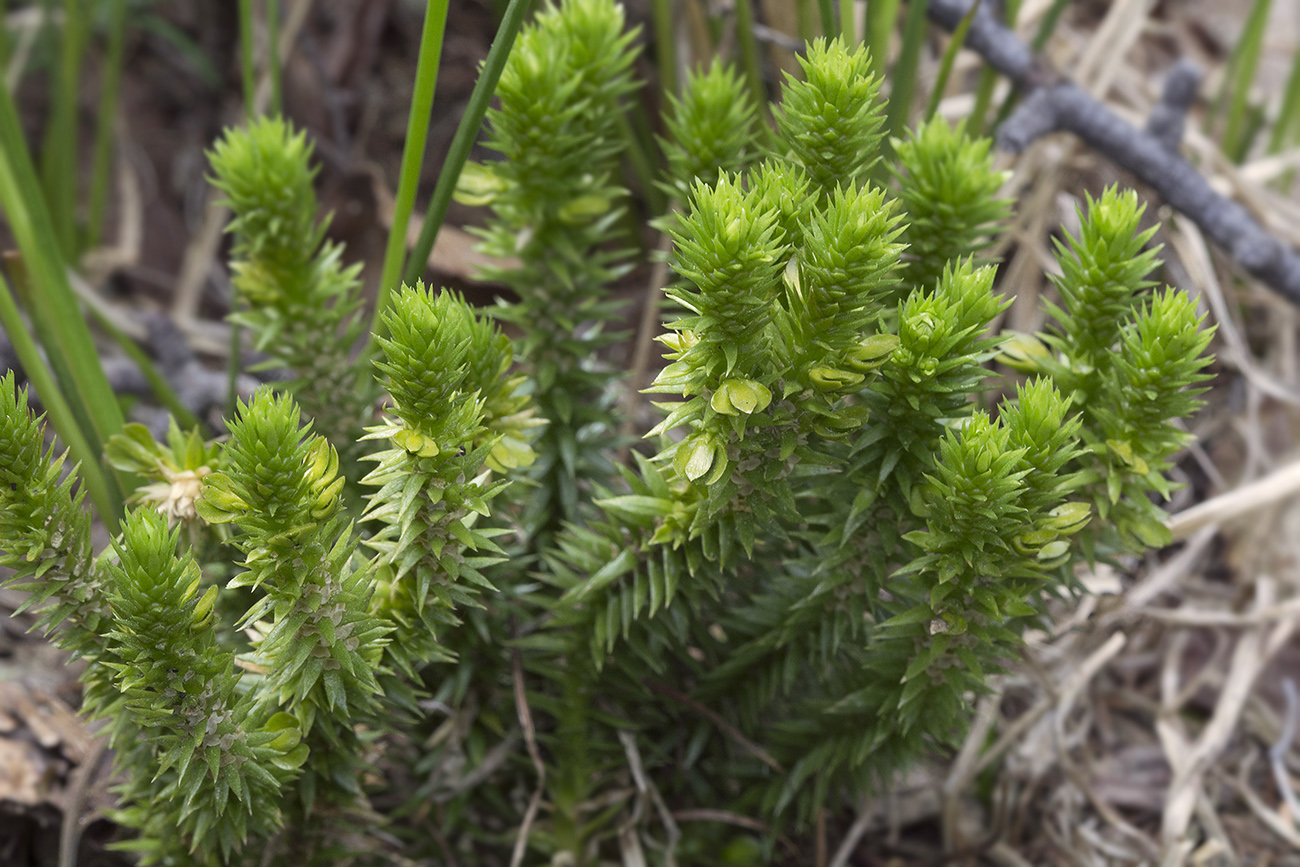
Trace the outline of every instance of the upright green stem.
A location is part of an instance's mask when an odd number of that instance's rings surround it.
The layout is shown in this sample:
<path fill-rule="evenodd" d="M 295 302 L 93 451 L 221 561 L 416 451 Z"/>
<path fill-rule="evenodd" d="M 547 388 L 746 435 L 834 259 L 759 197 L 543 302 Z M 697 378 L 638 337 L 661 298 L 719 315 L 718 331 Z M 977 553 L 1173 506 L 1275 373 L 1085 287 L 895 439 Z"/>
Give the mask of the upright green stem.
<path fill-rule="evenodd" d="M 241 73 L 246 123 L 250 124 L 255 120 L 256 104 L 256 77 L 253 8 L 252 0 L 239 0 L 239 13 L 241 56 Z M 224 416 L 228 419 L 235 419 L 237 399 L 236 383 L 242 364 L 242 325 L 238 322 L 231 322 L 229 337 L 229 351 L 226 368 L 227 378 L 227 392 Z M 232 294 L 229 314 L 234 314 L 239 308 L 239 299 L 236 293 Z"/>
<path fill-rule="evenodd" d="M 226 367 L 227 380 L 226 385 L 227 390 L 224 414 L 225 419 L 234 419 L 238 401 L 237 384 L 239 372 L 242 367 L 242 349 L 243 343 L 242 336 L 243 326 L 237 322 L 231 322 L 229 328 L 228 357 Z M 238 300 L 232 291 L 231 304 L 229 314 L 234 314 L 238 309 Z"/>
<path fill-rule="evenodd" d="M 1232 160 L 1239 162 L 1244 156 L 1250 142 L 1246 117 L 1249 106 L 1249 92 L 1258 68 L 1272 0 L 1255 0 L 1242 35 L 1234 49 L 1215 111 L 1218 115 L 1224 110 L 1226 101 L 1227 118 L 1220 145 Z"/>
<path fill-rule="evenodd" d="M 976 93 L 975 104 L 968 119 L 968 129 L 974 135 L 982 134 L 998 75 L 991 67 L 985 66 L 981 71 Z M 1005 22 L 1007 27 L 1014 30 L 1021 4 L 1020 0 L 1010 0 L 1005 5 Z"/>
<path fill-rule="evenodd" d="M 1300 119 L 1300 53 L 1294 59 L 1281 106 L 1268 142 L 1268 154 L 1274 154 L 1295 141 L 1296 124 Z M 1291 186 L 1295 172 L 1287 171 L 1277 183 L 1279 189 L 1288 190 Z"/>
<path fill-rule="evenodd" d="M 402 275 L 406 245 L 406 233 L 413 207 L 422 167 L 448 11 L 449 0 L 428 0 L 426 10 L 405 142 L 392 222 L 390 229 L 376 304 L 377 310 L 386 308 L 389 296 Z M 375 320 L 376 328 L 383 320 Z"/>
<path fill-rule="evenodd" d="M 7 27 L 0 27 L 0 70 L 7 70 L 10 55 L 8 32 Z M 7 20 L 8 4 L 8 0 L 0 0 L 0 21 Z"/>
<path fill-rule="evenodd" d="M 1042 20 L 1031 45 L 1035 53 L 1041 52 L 1054 32 L 1061 16 L 1071 0 L 1055 0 Z"/>
<path fill-rule="evenodd" d="M 816 35 L 812 7 L 812 0 L 797 0 L 796 9 L 797 34 L 799 38 L 805 41 L 811 41 Z"/>
<path fill-rule="evenodd" d="M 667 203 L 663 194 L 655 184 L 656 172 L 654 163 L 647 153 L 643 143 L 652 139 L 640 137 L 625 112 L 620 112 L 618 120 L 620 133 L 624 138 L 627 145 L 626 153 L 634 173 L 640 183 L 650 211 L 655 214 L 663 213 Z"/>
<path fill-rule="evenodd" d="M 126 0 L 111 0 L 107 50 L 102 76 L 99 110 L 93 152 L 93 166 L 90 192 L 86 247 L 90 249 L 97 247 L 101 240 L 108 189 L 125 40 Z"/>
<path fill-rule="evenodd" d="M 462 168 L 473 145 L 511 48 L 530 5 L 530 0 L 511 0 L 456 132 L 430 201 L 421 233 L 411 252 L 404 276 L 405 282 L 413 284 L 423 273 L 428 257 L 444 218 Z M 380 316 L 386 305 L 377 302 L 371 330 L 371 348 L 374 334 L 380 323 Z"/>
<path fill-rule="evenodd" d="M 87 305 L 87 309 L 97 322 L 119 346 L 128 357 L 136 363 L 155 396 L 172 414 L 180 425 L 187 429 L 200 425 L 200 421 L 183 403 L 145 351 L 129 336 L 123 332 L 102 312 L 91 305 Z"/>
<path fill-rule="evenodd" d="M 1040 53 L 1046 45 L 1054 32 L 1061 16 L 1071 0 L 1054 0 L 1053 4 L 1044 16 L 1031 44 L 1034 53 Z M 1009 116 L 1017 101 L 1017 92 L 1013 89 L 1007 94 L 1000 107 L 993 124 L 994 129 L 998 126 Z"/>
<path fill-rule="evenodd" d="M 1293 59 L 1291 70 L 1281 106 L 1270 137 L 1267 151 L 1271 154 L 1279 152 L 1293 139 L 1297 122 L 1300 118 L 1300 52 Z"/>

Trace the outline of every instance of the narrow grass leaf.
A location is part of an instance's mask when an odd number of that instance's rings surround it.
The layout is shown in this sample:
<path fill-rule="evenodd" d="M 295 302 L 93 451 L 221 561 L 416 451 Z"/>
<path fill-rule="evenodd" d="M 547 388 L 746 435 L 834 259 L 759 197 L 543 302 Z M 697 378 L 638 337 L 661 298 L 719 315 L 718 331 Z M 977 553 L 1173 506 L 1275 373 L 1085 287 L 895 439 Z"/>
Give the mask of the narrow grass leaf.
<path fill-rule="evenodd" d="M 926 12 L 929 0 L 910 0 L 904 22 L 903 42 L 899 57 L 891 75 L 892 89 L 889 95 L 886 126 L 887 132 L 886 141 L 902 135 L 907 125 L 915 90 L 922 46 L 926 35 Z"/>
<path fill-rule="evenodd" d="M 70 285 L 58 241 L 36 175 L 12 98 L 6 89 L 0 87 L 0 202 L 32 283 L 29 312 L 52 360 L 59 359 L 53 369 L 71 406 L 80 408 L 86 423 L 82 432 L 93 449 L 98 447 L 123 426 L 121 410 L 105 376 L 90 333 Z"/>
<path fill-rule="evenodd" d="M 444 218 L 462 168 L 472 147 L 510 51 L 528 10 L 531 0 L 510 0 L 502 21 L 453 139 L 448 156 L 442 167 L 427 210 L 421 233 L 411 252 L 403 278 L 406 283 L 413 283 L 423 274 L 428 257 Z M 384 305 L 376 304 L 371 331 L 372 335 L 384 309 Z M 373 351 L 373 337 L 367 351 Z"/>
<path fill-rule="evenodd" d="M 822 33 L 828 38 L 832 38 L 840 32 L 833 3 L 832 0 L 818 0 L 820 18 Z"/>
<path fill-rule="evenodd" d="M 677 91 L 677 65 L 675 39 L 674 35 L 675 23 L 670 0 L 651 0 L 651 13 L 655 36 L 655 50 L 660 86 L 663 92 L 676 95 Z"/>
<path fill-rule="evenodd" d="M 1255 0 L 1238 43 L 1234 48 L 1217 102 L 1215 116 L 1220 118 L 1226 110 L 1226 119 L 1220 143 L 1225 153 L 1235 162 L 1241 162 L 1250 144 L 1248 108 L 1250 89 L 1254 81 L 1261 57 L 1264 36 L 1271 7 L 1271 0 Z"/>
<path fill-rule="evenodd" d="M 854 0 L 840 0 L 839 9 L 840 30 L 846 45 L 850 47 L 856 46 L 861 40 L 857 31 L 854 10 Z"/>
<path fill-rule="evenodd" d="M 1039 26 L 1031 43 L 1031 47 L 1034 53 L 1041 53 L 1054 33 L 1064 10 L 1070 4 L 1071 0 L 1054 0 L 1052 5 L 1045 14 Z M 1005 97 L 994 120 L 993 128 L 999 126 L 1010 114 L 1017 102 L 1019 96 L 1013 88 Z"/>
<path fill-rule="evenodd" d="M 976 0 L 954 30 L 951 39 L 942 59 L 940 69 L 931 93 L 925 116 L 927 121 L 934 116 L 946 88 L 956 56 L 960 52 L 975 16 L 982 4 L 983 0 Z"/>
<path fill-rule="evenodd" d="M 101 90 L 93 151 L 86 242 L 87 249 L 95 249 L 101 242 L 114 141 L 114 130 L 118 107 L 125 38 L 126 0 L 112 0 L 109 9 L 107 50 L 101 74 Z"/>
<path fill-rule="evenodd" d="M 976 90 L 975 104 L 968 119 L 968 130 L 976 136 L 983 133 L 986 118 L 998 77 L 997 73 L 992 67 L 985 65 L 981 72 Z M 1005 6 L 1005 23 L 1008 28 L 1014 31 L 1022 0 L 1010 0 Z"/>
<path fill-rule="evenodd" d="M 271 85 L 270 112 L 272 116 L 282 116 L 282 78 L 279 53 L 279 32 L 280 4 L 279 0 L 265 0 L 265 10 L 268 52 L 267 73 Z"/>
<path fill-rule="evenodd" d="M 87 10 L 82 8 L 85 0 L 64 0 L 63 32 L 58 65 L 54 81 L 51 112 L 42 146 L 41 159 L 41 175 L 52 227 L 64 258 L 68 261 L 74 260 L 78 252 L 75 217 L 77 166 L 79 79 L 88 33 Z"/>
<path fill-rule="evenodd" d="M 867 7 L 865 39 L 872 62 L 873 73 L 883 77 L 887 63 L 890 38 L 897 24 L 900 10 L 900 0 L 872 0 Z"/>
<path fill-rule="evenodd" d="M 392 222 L 388 237 L 376 306 L 381 309 L 387 306 L 389 295 L 401 278 L 406 250 L 406 234 L 423 164 L 428 131 L 448 14 L 449 0 L 429 0 L 426 7 L 413 91 Z M 383 321 L 377 319 L 374 327 L 380 328 Z"/>
<path fill-rule="evenodd" d="M 757 42 L 754 31 L 755 21 L 752 0 L 735 0 L 735 19 L 736 33 L 741 65 L 756 103 L 760 106 L 766 107 L 768 102 L 763 82 Z"/>
<path fill-rule="evenodd" d="M 1271 134 L 1268 149 L 1269 154 L 1277 153 L 1295 142 L 1297 128 L 1300 124 L 1300 51 L 1293 58 L 1292 65 L 1282 103 Z"/>

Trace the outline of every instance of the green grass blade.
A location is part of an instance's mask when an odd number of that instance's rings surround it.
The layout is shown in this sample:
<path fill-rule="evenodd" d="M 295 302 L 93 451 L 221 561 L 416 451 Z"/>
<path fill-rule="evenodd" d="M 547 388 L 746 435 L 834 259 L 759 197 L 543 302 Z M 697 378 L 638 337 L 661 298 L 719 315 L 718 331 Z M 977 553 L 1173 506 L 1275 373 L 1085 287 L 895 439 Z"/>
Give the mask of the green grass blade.
<path fill-rule="evenodd" d="M 376 304 L 377 309 L 386 308 L 390 294 L 402 275 L 406 250 L 406 234 L 414 204 L 423 162 L 449 5 L 448 0 L 429 0 L 426 9 L 405 141 L 392 222 L 389 233 Z M 374 326 L 379 327 L 380 322 L 377 318 Z"/>
<path fill-rule="evenodd" d="M 80 477 L 96 510 L 111 533 L 116 533 L 123 506 L 120 492 L 104 471 L 100 449 L 87 441 L 68 402 L 25 327 L 7 282 L 0 275 L 0 325 L 9 337 L 26 374 L 61 440 L 70 451 L 73 461 L 80 465 Z"/>
<path fill-rule="evenodd" d="M 102 370 L 91 335 L 70 285 L 56 235 L 45 204 L 12 98 L 6 88 L 0 88 L 0 203 L 20 251 L 31 282 L 29 313 L 49 353 L 60 360 L 54 369 L 64 393 L 74 407 L 80 407 L 87 426 L 82 432 L 93 448 L 121 429 L 123 416 Z"/>
<path fill-rule="evenodd" d="M 240 55 L 241 59 L 241 73 L 246 121 L 251 122 L 255 119 L 254 114 L 255 95 L 256 87 L 253 16 L 252 0 L 239 0 Z"/>
<path fill-rule="evenodd" d="M 405 282 L 412 283 L 421 276 L 452 196 L 461 170 L 477 135 L 509 53 L 530 5 L 530 0 L 510 0 L 500 26 L 453 139 L 447 159 L 442 168 L 428 207 L 421 233 L 411 252 L 404 275 Z M 372 333 L 384 307 L 376 303 Z"/>
<path fill-rule="evenodd" d="M 1044 16 L 1031 44 L 1033 51 L 1037 53 L 1042 51 L 1053 34 L 1066 7 L 1070 4 L 1071 0 L 1054 0 L 1053 4 Z"/>
<path fill-rule="evenodd" d="M 111 0 L 109 12 L 107 50 L 103 72 L 98 115 L 93 150 L 86 247 L 90 249 L 98 247 L 101 241 L 109 180 L 123 59 L 126 16 L 126 0 Z"/>
<path fill-rule="evenodd" d="M 252 0 L 239 0 L 239 15 L 241 79 L 246 122 L 251 124 L 256 119 L 256 79 L 254 21 Z M 235 418 L 237 400 L 236 383 L 242 364 L 241 354 L 242 346 L 242 324 L 233 321 L 230 325 L 229 350 L 226 367 L 227 381 L 226 418 Z M 234 314 L 240 307 L 239 297 L 232 296 L 229 313 Z"/>
<path fill-rule="evenodd" d="M 280 5 L 279 0 L 266 0 L 266 22 L 268 45 L 268 74 L 271 86 L 270 111 L 271 116 L 281 116 L 283 112 L 282 93 L 282 73 L 279 52 L 279 35 Z"/>
<path fill-rule="evenodd" d="M 1240 162 L 1249 147 L 1251 137 L 1247 135 L 1249 95 L 1259 64 L 1272 0 L 1255 0 L 1240 38 L 1231 55 L 1222 87 L 1216 101 L 1215 117 L 1221 117 L 1226 109 L 1226 120 L 1220 143 L 1225 153 L 1235 162 Z"/>
<path fill-rule="evenodd" d="M 981 71 L 979 81 L 977 85 L 975 102 L 968 120 L 968 130 L 975 136 L 983 133 L 986 118 L 998 77 L 998 73 L 987 65 Z M 1014 30 L 1022 0 L 1010 0 L 1005 5 L 1005 23 L 1008 28 Z"/>
<path fill-rule="evenodd" d="M 840 0 L 839 9 L 840 30 L 846 45 L 853 47 L 861 41 L 857 32 L 854 11 L 854 0 Z"/>
<path fill-rule="evenodd" d="M 83 0 L 64 0 L 63 33 L 49 120 L 46 128 L 41 157 L 41 175 L 52 227 L 65 261 L 74 261 L 78 253 L 77 235 L 75 218 L 78 169 L 77 161 L 79 84 L 81 64 L 85 51 L 88 32 L 87 10 L 83 9 Z"/>
<path fill-rule="evenodd" d="M 663 213 L 667 206 L 666 198 L 655 182 L 657 176 L 656 161 L 647 151 L 647 144 L 654 141 L 648 126 L 641 123 L 634 124 L 627 111 L 623 109 L 618 116 L 619 131 L 625 142 L 626 148 L 625 153 L 627 161 L 638 181 L 647 207 L 651 213 L 657 215 Z M 631 237 L 638 237 L 639 233 L 634 229 Z"/>
<path fill-rule="evenodd" d="M 227 392 L 224 418 L 231 419 L 236 418 L 238 401 L 237 380 L 242 367 L 242 350 L 243 346 L 242 327 L 239 323 L 230 323 L 228 346 L 228 355 L 226 367 Z M 233 314 L 237 309 L 237 301 L 232 298 L 232 305 L 229 313 Z"/>
<path fill-rule="evenodd" d="M 674 18 L 670 0 L 652 0 L 651 11 L 655 37 L 655 51 L 660 85 L 664 93 L 677 94 L 677 71 L 676 48 L 674 36 Z"/>
<path fill-rule="evenodd" d="M 1295 141 L 1297 127 L 1300 123 L 1300 52 L 1293 59 L 1292 65 L 1282 103 L 1270 136 L 1267 153 L 1275 154 Z"/>
<path fill-rule="evenodd" d="M 976 90 L 975 101 L 968 122 L 968 126 L 972 135 L 979 135 L 983 134 L 986 119 L 996 85 L 998 75 L 991 67 L 985 66 L 981 71 Z"/>
<path fill-rule="evenodd" d="M 10 44 L 8 27 L 0 27 L 0 70 L 7 70 L 10 57 Z M 8 10 L 8 0 L 0 0 L 0 21 L 7 20 Z"/>
<path fill-rule="evenodd" d="M 94 306 L 88 304 L 87 308 L 98 324 L 121 348 L 125 354 L 135 362 L 156 397 L 172 414 L 183 428 L 191 429 L 197 426 L 208 427 L 181 402 L 179 397 L 164 376 L 160 373 L 150 357 L 132 338 L 120 330 L 110 319 Z"/>
<path fill-rule="evenodd" d="M 742 68 L 757 105 L 765 107 L 769 104 L 763 82 L 757 42 L 754 32 L 754 17 L 752 0 L 735 0 L 735 18 L 736 34 Z"/>
<path fill-rule="evenodd" d="M 1054 0 L 1053 4 L 1048 10 L 1040 24 L 1031 43 L 1032 50 L 1036 53 L 1041 52 L 1055 31 L 1061 16 L 1071 0 Z M 1010 114 L 1019 99 L 1017 93 L 1013 88 L 1005 97 L 994 120 L 993 128 L 999 126 Z"/>
<path fill-rule="evenodd" d="M 812 4 L 812 0 L 797 0 L 796 10 L 797 34 L 800 39 L 808 41 L 815 37 L 816 29 Z"/>
<path fill-rule="evenodd" d="M 926 11 L 929 0 L 909 0 L 904 26 L 903 42 L 899 57 L 891 75 L 892 87 L 889 97 L 886 126 L 888 132 L 885 140 L 902 135 L 907 125 L 916 84 L 922 46 L 926 35 Z"/>
<path fill-rule="evenodd" d="M 865 38 L 872 62 L 873 74 L 883 77 L 887 66 L 890 39 L 897 24 L 900 11 L 900 0 L 871 0 L 867 7 Z"/>
<path fill-rule="evenodd" d="M 832 38 L 840 33 L 832 0 L 818 0 L 822 31 L 827 38 Z"/>
<path fill-rule="evenodd" d="M 1268 119 L 1262 105 L 1252 104 L 1247 107 L 1242 123 L 1238 153 L 1234 157 L 1238 163 L 1243 161 L 1260 134 L 1264 131 Z"/>
<path fill-rule="evenodd" d="M 928 102 L 925 118 L 929 121 L 937 110 L 947 85 L 956 56 L 960 52 L 975 16 L 984 0 L 975 0 L 970 9 L 962 18 L 952 33 L 952 37 L 942 59 L 939 72 Z"/>

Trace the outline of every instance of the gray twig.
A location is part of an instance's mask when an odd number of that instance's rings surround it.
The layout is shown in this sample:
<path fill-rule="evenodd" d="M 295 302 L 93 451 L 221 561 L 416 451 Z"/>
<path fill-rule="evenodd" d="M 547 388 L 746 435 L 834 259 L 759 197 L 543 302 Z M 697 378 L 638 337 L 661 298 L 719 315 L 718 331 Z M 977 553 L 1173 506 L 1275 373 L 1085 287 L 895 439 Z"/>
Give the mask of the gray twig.
<path fill-rule="evenodd" d="M 1273 237 L 1238 203 L 1214 191 L 1206 180 L 1176 152 L 1176 138 L 1182 125 L 1173 115 L 1188 104 L 1195 89 L 1195 77 L 1184 63 L 1175 68 L 1161 104 L 1146 130 L 1137 129 L 1047 65 L 984 7 L 976 11 L 964 45 L 981 55 L 989 65 L 1009 78 L 1026 100 L 1003 125 L 998 135 L 999 146 L 1016 153 L 1038 137 L 1060 130 L 1073 133 L 1091 147 L 1150 186 L 1167 203 L 1197 224 L 1205 235 L 1231 255 L 1241 267 L 1293 303 L 1300 306 L 1300 253 Z M 971 0 L 930 0 L 927 10 L 930 19 L 951 32 L 971 9 Z"/>
<path fill-rule="evenodd" d="M 1202 78 L 1202 72 L 1196 64 L 1186 59 L 1180 59 L 1170 71 L 1165 81 L 1159 102 L 1154 106 L 1148 118 L 1146 132 L 1156 138 L 1171 154 L 1177 154 L 1185 129 L 1187 113 L 1194 101 Z"/>

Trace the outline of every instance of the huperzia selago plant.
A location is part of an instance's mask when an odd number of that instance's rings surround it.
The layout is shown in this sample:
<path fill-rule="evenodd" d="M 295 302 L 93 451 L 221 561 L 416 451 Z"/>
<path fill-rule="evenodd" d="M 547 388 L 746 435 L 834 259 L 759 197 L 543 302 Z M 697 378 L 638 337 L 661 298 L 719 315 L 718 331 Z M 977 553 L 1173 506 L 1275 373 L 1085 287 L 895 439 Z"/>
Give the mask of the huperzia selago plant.
<path fill-rule="evenodd" d="M 344 266 L 341 246 L 324 240 L 329 221 L 317 222 L 310 143 L 278 118 L 256 123 L 242 134 L 229 135 L 217 142 L 209 156 L 216 184 L 234 215 L 228 229 L 234 236 L 231 267 L 236 300 L 246 307 L 229 317 L 232 323 L 248 328 L 254 348 L 270 356 L 261 368 L 279 368 L 292 377 L 284 384 L 321 433 L 335 443 L 345 457 L 343 468 L 350 485 L 357 482 L 365 447 L 361 440 L 379 393 L 372 375 L 347 351 L 363 332 L 357 266 Z"/>
<path fill-rule="evenodd" d="M 503 159 L 469 169 L 460 194 L 493 207 L 483 248 L 511 261 L 492 272 L 517 299 L 482 313 L 451 292 L 403 286 L 385 310 L 374 356 L 349 354 L 360 333 L 358 281 L 316 219 L 308 141 L 279 119 L 229 131 L 211 152 L 214 181 L 230 198 L 239 320 L 289 378 L 238 406 L 227 436 L 211 444 L 175 429 L 164 445 L 135 425 L 109 443 L 109 460 L 144 480 L 118 539 L 96 556 L 78 482 L 7 375 L 0 390 L 0 550 L 27 608 L 57 644 L 85 660 L 85 712 L 106 721 L 123 779 L 116 818 L 137 832 L 127 845 L 147 864 L 337 864 L 404 856 L 464 864 L 593 864 L 616 856 L 665 864 L 765 863 L 778 833 L 804 834 L 822 808 L 837 811 L 889 786 L 893 773 L 960 739 L 969 708 L 1079 564 L 1114 559 L 1169 540 L 1158 504 L 1206 373 L 1209 333 L 1188 297 L 1153 285 L 1156 256 L 1135 195 L 1110 189 L 1086 204 L 1079 233 L 1060 242 L 1049 328 L 1040 335 L 998 335 L 990 329 L 1008 303 L 984 254 L 1009 213 L 986 144 L 936 118 L 893 146 L 892 175 L 878 166 L 883 109 L 866 54 L 836 41 L 812 43 L 765 127 L 739 76 L 720 64 L 690 77 L 665 119 L 672 271 L 664 366 L 649 390 L 664 414 L 627 466 L 617 466 L 617 307 L 610 287 L 631 268 L 619 178 L 621 101 L 631 93 L 635 45 L 613 0 L 571 0 L 540 12 L 509 58 L 487 138 Z M 757 819 L 766 834 L 709 822 L 672 823 L 674 808 Z M 415 769 L 414 791 L 372 798 L 401 766 Z M 993 394 L 999 364 L 1030 374 Z"/>
<path fill-rule="evenodd" d="M 514 290 L 519 300 L 499 306 L 492 314 L 523 329 L 520 352 L 542 418 L 549 422 L 536 438 L 538 484 L 523 520 L 531 533 L 550 533 L 579 516 L 579 479 L 612 473 L 607 453 L 616 425 L 610 413 L 612 370 L 597 363 L 598 350 L 623 341 L 627 336 L 608 329 L 618 321 L 620 305 L 610 297 L 610 285 L 632 267 L 619 248 L 624 239 L 622 199 L 627 195 L 615 179 L 625 144 L 619 133 L 620 100 L 633 89 L 631 34 L 624 31 L 622 7 L 602 0 L 572 0 L 564 11 L 546 10 L 519 36 L 497 86 L 499 105 L 488 112 L 488 146 L 503 156 L 498 162 L 466 165 L 458 190 L 465 202 L 491 206 L 494 213 L 482 235 L 484 252 L 518 264 L 491 269 L 487 275 Z"/>

